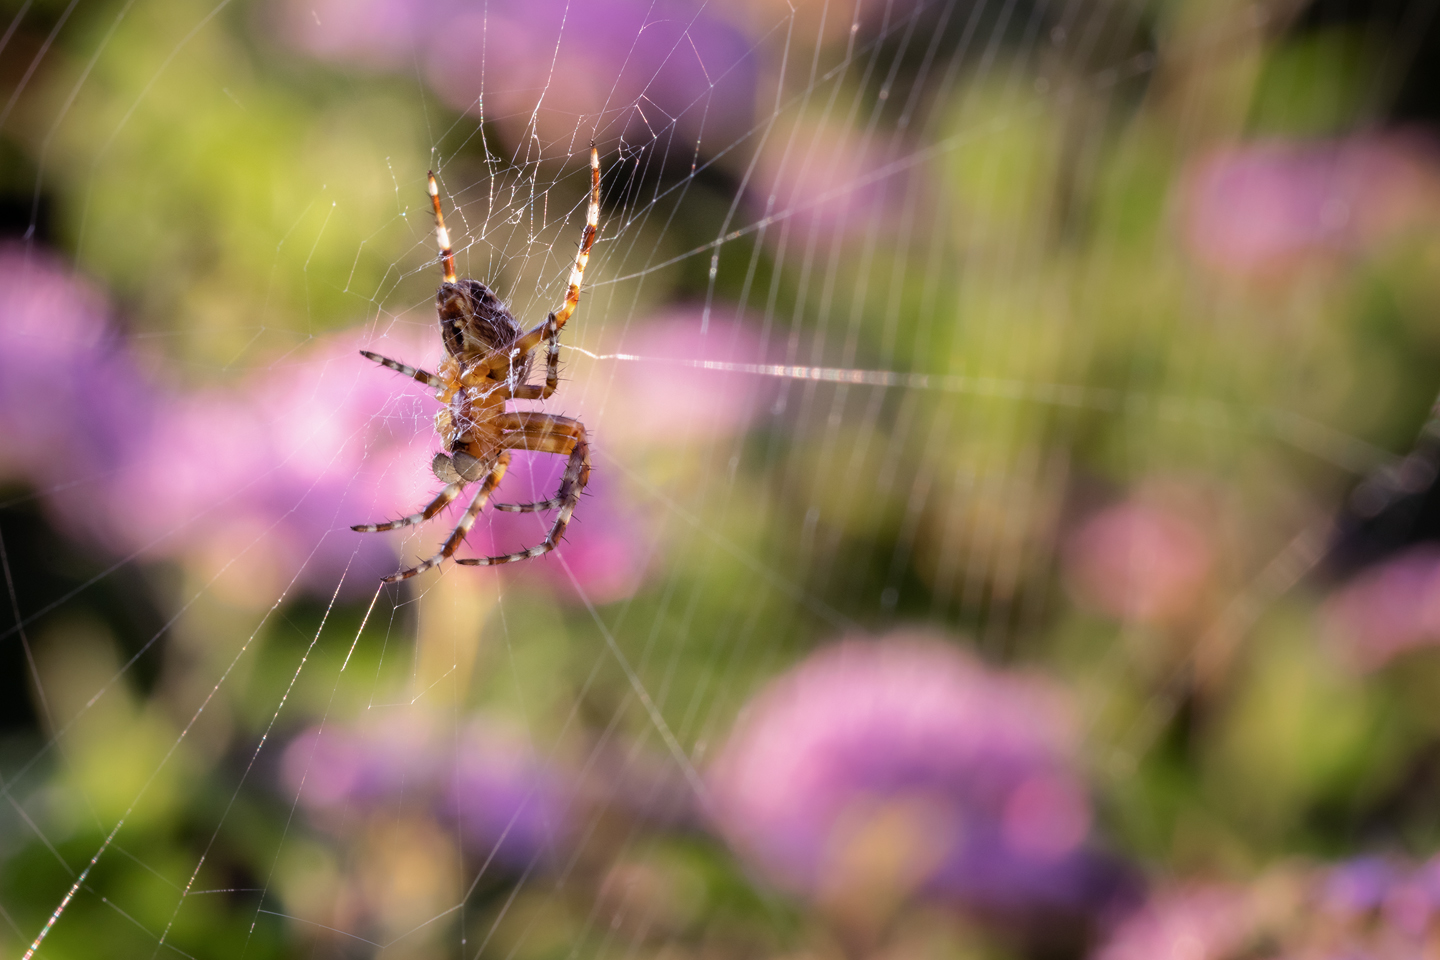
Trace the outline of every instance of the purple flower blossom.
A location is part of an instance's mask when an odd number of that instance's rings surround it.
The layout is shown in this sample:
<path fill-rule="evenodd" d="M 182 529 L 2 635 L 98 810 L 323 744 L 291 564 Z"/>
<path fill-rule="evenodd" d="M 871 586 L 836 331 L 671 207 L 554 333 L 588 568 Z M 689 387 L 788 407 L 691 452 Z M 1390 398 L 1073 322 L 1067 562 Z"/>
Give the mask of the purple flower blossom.
<path fill-rule="evenodd" d="M 346 529 L 377 500 L 393 505 L 409 494 L 417 505 L 423 495 L 418 479 L 429 459 L 424 449 L 414 449 L 412 469 L 396 466 L 430 429 L 421 388 L 382 375 L 356 355 L 362 338 L 354 333 L 319 340 L 284 364 L 264 369 L 237 388 L 158 396 L 151 428 L 135 438 L 127 466 L 110 486 L 106 501 L 112 549 L 150 556 L 183 556 L 199 562 L 234 602 L 269 602 L 294 580 L 332 590 L 340 573 L 351 570 L 350 589 L 368 593 L 375 577 L 393 568 L 392 548 L 383 541 L 364 541 Z"/>
<path fill-rule="evenodd" d="M 13 478 L 59 495 L 49 500 L 63 522 L 72 519 L 66 506 L 81 512 L 67 526 L 80 530 L 90 518 L 85 506 L 96 497 L 96 483 L 107 478 L 125 456 L 128 440 L 143 430 L 150 413 L 149 399 L 128 355 L 107 328 L 109 310 L 102 297 L 54 256 L 36 248 L 0 246 L 0 438 L 0 478 Z"/>
<path fill-rule="evenodd" d="M 344 830 L 348 815 L 360 816 L 371 810 L 406 808 L 435 815 L 458 831 L 462 845 L 476 857 L 523 869 L 535 858 L 550 856 L 566 834 L 574 792 L 563 776 L 535 759 L 529 749 L 503 736 L 482 720 L 472 721 L 455 741 L 421 719 L 387 717 L 354 725 L 315 727 L 290 741 L 281 760 L 281 781 L 286 791 L 314 813 L 318 825 Z"/>
<path fill-rule="evenodd" d="M 601 464 L 595 468 L 559 550 L 505 571 L 501 575 L 540 579 L 566 594 L 580 596 L 594 603 L 609 603 L 630 596 L 641 585 L 650 563 L 653 536 L 651 519 L 628 501 L 618 478 Z M 566 465 L 565 457 L 514 451 L 511 465 L 496 500 L 518 502 L 546 499 L 556 492 Z M 507 552 L 540 543 L 547 534 L 554 520 L 553 512 L 534 514 L 494 513 L 484 521 L 495 552 Z"/>
<path fill-rule="evenodd" d="M 1351 661 L 1362 669 L 1376 669 L 1407 650 L 1440 642 L 1440 550 L 1432 546 L 1420 546 L 1362 572 L 1330 598 L 1325 608 L 1328 631 Z"/>
<path fill-rule="evenodd" d="M 350 524 L 412 512 L 433 497 L 439 485 L 428 468 L 436 443 L 431 420 L 438 406 L 425 388 L 359 358 L 360 345 L 433 367 L 441 347 L 426 324 L 414 332 L 380 339 L 354 332 L 323 338 L 234 388 L 153 396 L 150 422 L 131 436 L 124 460 L 99 499 L 75 499 L 76 525 L 89 527 L 114 551 L 153 558 L 181 556 L 198 567 L 231 602 L 246 605 L 268 603 L 291 584 L 331 592 L 342 573 L 350 593 L 372 592 L 377 578 L 396 569 L 396 546 L 414 554 L 436 550 L 464 507 L 463 501 L 404 537 L 356 534 Z M 629 595 L 641 582 L 648 558 L 639 535 L 646 528 L 608 479 L 600 476 L 585 500 L 585 523 L 575 523 L 564 549 L 580 589 L 598 603 Z M 538 542 L 548 528 L 550 515 L 497 515 L 489 511 L 466 540 L 468 553 L 492 553 Z M 562 458 L 519 453 L 500 495 L 510 500 L 542 499 L 553 494 L 564 466 Z M 572 588 L 562 566 L 542 574 Z"/>
<path fill-rule="evenodd" d="M 281 778 L 286 790 L 306 807 L 322 815 L 342 807 L 393 802 L 407 795 L 426 798 L 433 790 L 438 757 L 430 730 L 422 723 L 388 717 L 383 721 L 346 726 L 333 724 L 313 728 L 294 738 L 283 752 Z"/>
<path fill-rule="evenodd" d="M 880 884 L 892 899 L 923 893 L 1002 917 L 1052 913 L 1082 916 L 1112 904 L 1121 874 L 1085 847 L 1092 815 L 1084 786 L 1073 769 L 1073 724 L 1060 691 L 1040 678 L 990 670 L 955 647 L 924 636 L 901 635 L 877 642 L 852 640 L 828 647 L 772 683 L 748 706 L 710 773 L 717 821 L 725 836 L 783 885 L 825 901 Z"/>
<path fill-rule="evenodd" d="M 1283 276 L 1310 257 L 1361 252 L 1424 217 L 1433 217 L 1440 197 L 1434 146 L 1414 135 L 1391 135 L 1328 143 L 1265 142 L 1239 145 L 1210 154 L 1194 166 L 1186 178 L 1184 198 L 1184 231 L 1189 246 L 1199 260 L 1222 274 L 1252 278 Z"/>
<path fill-rule="evenodd" d="M 360 4 L 340 2 L 292 3 L 277 8 L 275 33 L 310 55 L 337 63 L 380 69 L 408 69 L 419 58 L 433 87 L 453 109 L 477 114 L 498 125 L 515 145 L 533 131 L 543 143 L 572 143 L 579 137 L 609 140 L 619 136 L 631 143 L 660 142 L 662 148 L 692 150 L 697 140 L 729 144 L 743 137 L 751 126 L 757 79 L 756 58 L 749 39 L 697 0 L 610 0 L 588 3 L 548 0 L 471 5 L 448 0 L 366 0 Z"/>
<path fill-rule="evenodd" d="M 552 856 L 567 831 L 573 792 L 556 773 L 536 762 L 530 751 L 476 722 L 462 735 L 453 771 L 447 773 L 439 807 L 457 826 L 462 844 L 481 859 L 493 856 L 499 861 L 521 870 L 535 858 Z"/>
<path fill-rule="evenodd" d="M 1382 857 L 1361 857 L 1337 867 L 1329 874 L 1321 888 L 1321 902 L 1325 909 L 1341 915 L 1362 915 L 1377 909 L 1384 901 L 1385 895 L 1397 875 L 1396 866 Z"/>

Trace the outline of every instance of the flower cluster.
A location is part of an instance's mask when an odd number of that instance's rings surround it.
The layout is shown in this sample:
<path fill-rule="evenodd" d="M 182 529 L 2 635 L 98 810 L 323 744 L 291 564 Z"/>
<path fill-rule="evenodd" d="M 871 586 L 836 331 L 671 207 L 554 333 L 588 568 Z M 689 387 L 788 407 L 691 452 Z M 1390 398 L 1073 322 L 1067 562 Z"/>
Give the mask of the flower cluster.
<path fill-rule="evenodd" d="M 495 122 L 515 144 L 531 133 L 543 142 L 574 142 L 578 128 L 588 137 L 620 137 L 631 143 L 695 144 L 702 134 L 707 142 L 731 144 L 750 131 L 758 66 L 750 39 L 703 4 L 688 0 L 617 0 L 578 4 L 557 0 L 477 6 L 445 0 L 366 0 L 362 4 L 333 2 L 287 3 L 276 8 L 276 34 L 313 56 L 347 66 L 409 71 L 419 62 L 433 88 L 450 107 Z"/>
<path fill-rule="evenodd" d="M 205 578 L 231 590 L 232 599 L 270 602 L 286 586 L 333 583 L 342 571 L 377 575 L 394 563 L 384 543 L 366 544 L 342 531 L 371 503 L 422 495 L 414 477 L 390 470 L 388 453 L 412 444 L 429 429 L 415 389 L 398 388 L 356 361 L 357 335 L 319 340 L 234 388 L 187 391 L 158 386 L 143 375 L 126 342 L 113 331 L 104 299 L 52 256 L 32 249 L 0 249 L 0 381 L 0 423 L 8 440 L 0 471 L 41 491 L 57 522 L 79 539 L 98 541 L 120 556 L 184 557 L 197 563 Z M 371 424 L 384 425 L 377 438 Z"/>
<path fill-rule="evenodd" d="M 1283 141 L 1242 145 L 1212 153 L 1194 164 L 1189 172 L 1184 200 L 1186 241 L 1197 258 L 1221 274 L 1253 278 L 1283 277 L 1308 260 L 1363 251 L 1440 211 L 1440 179 L 1435 175 L 1434 146 L 1417 136 L 1392 135 L 1309 145 Z"/>
<path fill-rule="evenodd" d="M 118 556 L 183 559 L 230 601 L 245 606 L 270 604 L 284 590 L 311 588 L 331 593 L 342 576 L 347 591 L 365 593 L 395 567 L 394 538 L 352 534 L 349 525 L 413 510 L 433 497 L 437 484 L 429 471 L 435 406 L 425 387 L 364 362 L 356 353 L 361 346 L 432 367 L 441 349 L 430 322 L 397 323 L 383 336 L 353 331 L 317 339 L 232 385 L 185 391 L 147 381 L 123 339 L 111 332 L 104 299 L 49 255 L 17 248 L 0 250 L 0 429 L 7 438 L 0 474 L 38 489 L 60 525 L 80 539 L 97 540 Z M 744 430 L 757 409 L 754 379 L 736 374 L 702 373 L 674 361 L 755 361 L 759 343 L 742 325 L 714 324 L 702 334 L 700 316 L 683 312 L 628 331 L 644 358 L 604 397 L 569 399 L 564 412 L 581 417 L 620 462 L 654 441 L 669 445 L 723 438 Z M 543 578 L 601 604 L 631 595 L 642 583 L 656 548 L 647 515 L 630 499 L 621 478 L 600 459 L 562 554 L 510 574 Z M 474 552 L 516 549 L 544 538 L 548 515 L 487 515 L 468 538 Z M 557 487 L 562 459 L 517 452 L 504 489 L 510 500 L 546 499 Z M 435 532 L 426 527 L 404 543 L 425 550 Z M 437 529 L 463 505 L 436 519 Z"/>
<path fill-rule="evenodd" d="M 574 791 L 564 777 L 520 744 L 479 719 L 471 722 L 458 736 L 440 737 L 425 723 L 387 721 L 315 727 L 291 740 L 282 760 L 282 781 L 286 791 L 314 813 L 317 826 L 340 831 L 378 810 L 390 815 L 418 810 L 447 824 L 468 851 L 478 858 L 523 871 L 534 859 L 550 856 L 568 830 Z"/>
<path fill-rule="evenodd" d="M 127 438 L 145 430 L 153 415 L 153 401 L 117 335 L 108 326 L 108 308 L 101 294 L 69 274 L 53 256 L 34 248 L 0 246 L 0 437 L 0 478 L 21 481 L 40 488 L 71 486 L 75 497 L 90 497 L 120 456 Z"/>
<path fill-rule="evenodd" d="M 1440 550 L 1432 546 L 1419 546 L 1363 571 L 1331 597 L 1325 608 L 1328 628 L 1341 651 L 1349 660 L 1364 669 L 1376 669 L 1407 650 L 1440 643 Z"/>
<path fill-rule="evenodd" d="M 1158 893 L 1145 907 L 1121 924 L 1097 954 L 1097 960 L 1149 960 L 1174 957 L 1189 960 L 1230 960 L 1261 955 L 1282 960 L 1307 960 L 1311 958 L 1375 958 L 1379 960 L 1432 957 L 1440 934 L 1440 860 L 1433 859 L 1417 865 L 1368 856 L 1329 867 L 1277 867 L 1246 885 L 1192 884 Z"/>
<path fill-rule="evenodd" d="M 916 895 L 954 903 L 981 914 L 1012 918 L 1100 914 L 1122 903 L 1128 890 L 1128 874 L 1089 846 L 1091 807 L 1074 763 L 1073 720 L 1058 689 L 1041 678 L 992 670 L 952 645 L 929 636 L 904 634 L 877 641 L 849 640 L 824 649 L 772 683 L 749 705 L 710 773 L 716 818 L 724 835 L 779 883 L 843 910 L 861 903 L 902 902 Z"/>
<path fill-rule="evenodd" d="M 1121 620 L 1147 625 L 1168 624 L 1190 612 L 1200 598 L 1214 560 L 1214 549 L 1204 531 L 1188 518 L 1176 512 L 1136 500 L 1113 505 L 1086 518 L 1067 541 L 1064 557 L 1068 581 L 1082 602 Z"/>

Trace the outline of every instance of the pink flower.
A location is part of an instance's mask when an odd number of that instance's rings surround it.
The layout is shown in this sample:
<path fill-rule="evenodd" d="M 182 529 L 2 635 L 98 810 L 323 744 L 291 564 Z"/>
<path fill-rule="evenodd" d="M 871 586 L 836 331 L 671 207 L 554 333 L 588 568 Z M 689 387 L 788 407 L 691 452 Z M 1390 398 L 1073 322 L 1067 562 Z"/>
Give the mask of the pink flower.
<path fill-rule="evenodd" d="M 382 541 L 362 541 L 347 528 L 377 500 L 391 502 L 420 493 L 429 456 L 416 450 L 411 470 L 393 464 L 431 429 L 423 407 L 424 389 L 360 358 L 357 346 L 367 339 L 353 333 L 319 340 L 284 363 L 265 369 L 237 388 L 159 397 L 149 429 L 135 441 L 127 466 L 106 489 L 108 541 L 116 552 L 140 551 L 143 556 L 182 556 L 200 561 L 209 573 L 232 582 L 231 600 L 267 602 L 296 579 L 331 591 L 341 573 L 350 568 L 350 589 L 368 593 L 381 572 L 391 572 L 390 548 Z M 419 353 L 417 343 L 397 345 L 398 352 Z"/>
<path fill-rule="evenodd" d="M 1082 599 L 1117 619 L 1152 625 L 1169 622 L 1189 611 L 1199 597 L 1213 562 L 1211 545 L 1201 529 L 1182 516 L 1137 502 L 1127 502 L 1102 510 L 1085 521 L 1067 541 L 1063 558 L 1070 583 Z"/>
<path fill-rule="evenodd" d="M 1244 889 L 1215 886 L 1192 886 L 1168 892 L 1157 897 L 1124 923 L 1096 955 L 1096 960 L 1222 960 L 1250 942 L 1256 933 L 1255 905 Z"/>
<path fill-rule="evenodd" d="M 774 381 L 745 370 L 763 363 L 763 346 L 749 325 L 727 318 L 711 317 L 707 324 L 699 309 L 683 309 L 626 329 L 619 341 L 606 351 L 632 357 L 617 368 L 611 389 L 596 408 L 595 419 L 607 437 L 628 445 L 657 446 L 714 441 L 745 431 L 773 391 Z"/>
<path fill-rule="evenodd" d="M 594 470 L 560 547 L 545 556 L 514 565 L 500 575 L 539 578 L 565 594 L 600 604 L 612 602 L 631 596 L 644 580 L 653 547 L 650 518 L 628 501 L 623 487 L 602 462 Z M 496 502 L 531 502 L 553 497 L 567 464 L 566 458 L 515 450 L 509 471 L 497 494 Z M 485 521 L 496 554 L 537 545 L 549 533 L 556 511 L 530 514 L 490 513 Z"/>
<path fill-rule="evenodd" d="M 395 802 L 408 792 L 413 798 L 430 795 L 441 758 L 429 727 L 407 716 L 375 719 L 353 725 L 329 724 L 309 729 L 292 740 L 284 750 L 281 765 L 281 779 L 285 789 L 307 807 L 324 816 L 348 806 Z"/>
<path fill-rule="evenodd" d="M 810 236 L 828 237 L 837 232 L 859 235 L 897 218 L 904 196 L 915 187 L 913 170 L 902 165 L 892 170 L 885 165 L 894 158 L 885 151 L 886 138 L 861 139 L 844 127 L 800 119 L 796 131 L 767 138 L 749 192 L 749 207 L 755 219 L 774 218 L 766 227 L 766 238 L 773 243 L 788 235 L 790 243 L 803 245 Z"/>
<path fill-rule="evenodd" d="M 0 252 L 0 384 L 0 472 L 40 487 L 60 523 L 80 538 L 97 539 L 116 555 L 182 559 L 231 602 L 242 606 L 271 603 L 281 592 L 299 588 L 331 592 L 341 576 L 351 593 L 369 594 L 380 576 L 396 571 L 398 546 L 408 559 L 436 552 L 467 504 L 465 497 L 427 524 L 390 536 L 357 534 L 349 526 L 414 513 L 441 489 L 428 466 L 438 444 L 431 424 L 438 405 L 429 389 L 359 357 L 361 346 L 433 370 L 442 352 L 433 321 L 393 325 L 391 334 L 348 332 L 318 339 L 233 386 L 186 393 L 160 390 L 142 381 L 123 342 L 107 336 L 103 300 L 46 255 L 15 247 Z M 580 417 L 590 427 L 596 467 L 561 551 L 497 575 L 542 577 L 597 604 L 623 599 L 641 586 L 656 547 L 651 514 L 636 505 L 600 450 L 622 462 L 637 449 L 728 437 L 748 426 L 763 386 L 753 375 L 697 370 L 682 360 L 750 362 L 760 355 L 755 339 L 745 327 L 718 321 L 702 335 L 698 317 L 685 316 L 630 331 L 648 359 L 628 366 L 605 396 L 577 390 L 542 407 Z M 488 555 L 532 546 L 544 540 L 555 514 L 498 514 L 492 510 L 473 528 L 461 555 Z M 518 452 L 495 502 L 544 500 L 557 490 L 564 458 Z"/>
<path fill-rule="evenodd" d="M 1326 143 L 1264 142 L 1239 145 L 1215 152 L 1199 160 L 1186 175 L 1183 204 L 1184 234 L 1196 258 L 1219 273 L 1252 278 L 1282 276 L 1311 257 L 1364 251 L 1423 218 L 1433 218 L 1440 188 L 1432 145 L 1416 136 L 1392 135 Z"/>
<path fill-rule="evenodd" d="M 1350 657 L 1363 669 L 1376 669 L 1407 650 L 1440 642 L 1440 547 L 1420 546 L 1362 572 L 1337 592 L 1326 605 L 1325 614 L 1330 632 Z"/>

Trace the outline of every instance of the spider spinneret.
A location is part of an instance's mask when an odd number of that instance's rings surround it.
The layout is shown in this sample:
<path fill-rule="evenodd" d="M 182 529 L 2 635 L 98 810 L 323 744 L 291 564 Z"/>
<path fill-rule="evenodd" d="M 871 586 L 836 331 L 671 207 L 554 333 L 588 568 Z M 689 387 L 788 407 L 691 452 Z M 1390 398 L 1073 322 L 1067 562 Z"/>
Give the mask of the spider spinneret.
<path fill-rule="evenodd" d="M 508 399 L 548 399 L 558 388 L 559 333 L 578 305 L 583 275 L 598 228 L 600 196 L 599 153 L 592 142 L 590 154 L 591 189 L 582 239 L 562 306 L 527 333 L 492 290 L 478 280 L 456 277 L 454 255 L 440 204 L 438 187 L 432 171 L 426 183 L 436 221 L 436 236 L 444 277 L 436 296 L 438 322 L 446 355 L 434 374 L 364 350 L 364 357 L 436 389 L 436 398 L 445 405 L 434 419 L 443 449 L 432 458 L 432 472 L 446 486 L 422 511 L 393 522 L 352 526 L 357 532 L 378 532 L 427 522 L 455 500 L 469 483 L 481 484 L 463 515 L 437 554 L 417 565 L 383 578 L 385 583 L 408 579 L 441 564 L 458 550 L 509 467 L 511 450 L 524 449 L 569 457 L 557 494 L 548 500 L 524 504 L 495 504 L 497 510 L 516 512 L 559 511 L 544 541 L 532 548 L 500 556 L 458 559 L 464 565 L 496 565 L 540 556 L 556 548 L 589 477 L 591 465 L 585 427 L 575 419 L 529 411 L 506 411 Z M 528 384 L 533 352 L 544 340 L 548 345 L 544 386 Z"/>

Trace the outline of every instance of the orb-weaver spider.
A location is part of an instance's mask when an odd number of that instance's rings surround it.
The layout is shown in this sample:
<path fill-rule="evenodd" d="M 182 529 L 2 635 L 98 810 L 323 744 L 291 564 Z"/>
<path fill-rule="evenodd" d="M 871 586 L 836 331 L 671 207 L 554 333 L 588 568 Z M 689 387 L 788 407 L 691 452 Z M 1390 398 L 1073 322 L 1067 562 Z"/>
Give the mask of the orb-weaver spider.
<path fill-rule="evenodd" d="M 468 483 L 481 483 L 465 512 L 437 554 L 419 564 L 382 579 L 387 583 L 407 579 L 442 564 L 458 550 L 508 468 L 511 450 L 520 449 L 569 456 L 556 496 L 547 500 L 523 504 L 495 504 L 497 510 L 522 513 L 559 509 L 550 531 L 540 544 L 522 551 L 493 557 L 458 559 L 461 565 L 494 565 L 538 557 L 556 548 L 588 479 L 591 467 L 585 426 L 575 419 L 529 411 L 506 411 L 508 399 L 548 399 L 558 387 L 559 332 L 577 307 L 585 268 L 598 228 L 600 197 L 599 153 L 592 143 L 590 154 L 591 190 L 582 238 L 562 307 L 526 333 L 497 296 L 480 280 L 456 278 L 454 255 L 441 210 L 438 187 L 432 172 L 427 181 L 436 221 L 436 235 L 444 277 L 436 296 L 439 325 L 446 355 L 434 374 L 365 350 L 362 356 L 437 389 L 436 398 L 446 405 L 434 419 L 444 449 L 432 459 L 432 472 L 446 486 L 422 511 L 396 521 L 352 526 L 356 532 L 384 531 L 427 522 L 458 497 Z M 543 340 L 548 343 L 545 386 L 528 384 L 533 351 Z"/>

